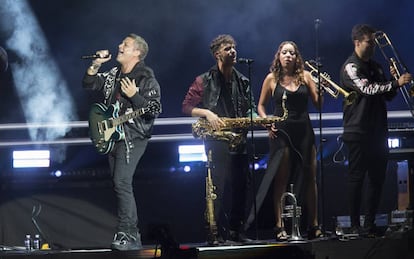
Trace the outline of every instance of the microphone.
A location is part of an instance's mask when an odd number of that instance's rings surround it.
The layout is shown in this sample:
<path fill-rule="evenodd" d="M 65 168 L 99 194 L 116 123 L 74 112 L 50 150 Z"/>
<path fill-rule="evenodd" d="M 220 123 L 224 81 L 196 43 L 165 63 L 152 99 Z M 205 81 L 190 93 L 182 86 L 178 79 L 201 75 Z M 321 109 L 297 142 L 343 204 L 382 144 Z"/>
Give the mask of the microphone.
<path fill-rule="evenodd" d="M 245 64 L 250 64 L 254 62 L 254 61 L 253 59 L 245 58 L 238 58 L 237 61 L 238 63 Z"/>
<path fill-rule="evenodd" d="M 311 59 L 311 60 L 308 61 L 309 63 L 319 67 L 322 67 L 322 63 L 320 61 L 316 60 Z"/>
<path fill-rule="evenodd" d="M 92 55 L 85 55 L 80 58 L 83 59 L 92 59 L 103 58 L 107 58 L 111 55 L 109 54 L 106 56 L 102 56 L 98 54 L 94 54 Z"/>
<path fill-rule="evenodd" d="M 315 21 L 315 29 L 318 29 L 321 24 L 322 24 L 322 20 L 320 19 L 315 19 L 314 23 Z"/>

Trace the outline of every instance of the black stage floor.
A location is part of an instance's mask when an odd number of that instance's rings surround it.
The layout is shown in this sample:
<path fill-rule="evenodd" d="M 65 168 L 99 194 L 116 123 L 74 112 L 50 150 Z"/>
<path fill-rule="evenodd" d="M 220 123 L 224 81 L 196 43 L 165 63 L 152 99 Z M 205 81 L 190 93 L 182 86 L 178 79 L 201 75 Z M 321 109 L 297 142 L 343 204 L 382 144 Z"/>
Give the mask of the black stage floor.
<path fill-rule="evenodd" d="M 259 241 L 254 244 L 244 245 L 236 244 L 216 246 L 208 246 L 204 243 L 198 244 L 182 244 L 177 247 L 169 248 L 163 248 L 153 245 L 146 245 L 142 250 L 121 252 L 108 249 L 57 250 L 45 250 L 28 252 L 23 250 L 15 250 L 5 247 L 0 252 L 0 259 L 4 259 L 13 258 L 18 259 L 23 258 L 46 259 L 108 259 L 131 258 L 137 259 L 142 258 L 198 259 L 196 258 L 213 259 L 229 258 L 258 259 L 267 258 L 306 259 L 366 259 L 370 258 L 381 259 L 414 259 L 414 230 L 409 231 L 394 233 L 386 237 L 376 238 L 326 238 L 322 240 L 304 241 L 298 241 L 278 243 L 271 240 L 267 240 Z"/>

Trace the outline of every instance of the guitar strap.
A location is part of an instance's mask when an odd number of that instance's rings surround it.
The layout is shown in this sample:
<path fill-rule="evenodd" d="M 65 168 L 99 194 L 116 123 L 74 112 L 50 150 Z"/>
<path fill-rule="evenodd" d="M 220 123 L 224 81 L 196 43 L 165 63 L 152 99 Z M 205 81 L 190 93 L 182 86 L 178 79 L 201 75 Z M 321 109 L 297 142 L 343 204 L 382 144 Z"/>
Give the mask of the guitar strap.
<path fill-rule="evenodd" d="M 108 72 L 104 85 L 104 103 L 108 106 L 118 101 L 119 95 L 119 86 L 120 84 L 118 83 L 120 79 L 121 71 L 118 67 L 114 67 Z M 126 152 L 126 162 L 129 163 L 131 145 L 132 143 L 128 141 L 127 140 L 126 136 L 125 135 L 124 142 L 125 140 Z M 123 124 L 120 125 L 122 131 L 124 132 Z"/>
<path fill-rule="evenodd" d="M 115 89 L 117 78 L 120 74 L 120 70 L 118 67 L 114 67 L 109 71 L 104 84 L 104 103 L 108 106 L 113 103 L 114 103 L 116 98 Z"/>

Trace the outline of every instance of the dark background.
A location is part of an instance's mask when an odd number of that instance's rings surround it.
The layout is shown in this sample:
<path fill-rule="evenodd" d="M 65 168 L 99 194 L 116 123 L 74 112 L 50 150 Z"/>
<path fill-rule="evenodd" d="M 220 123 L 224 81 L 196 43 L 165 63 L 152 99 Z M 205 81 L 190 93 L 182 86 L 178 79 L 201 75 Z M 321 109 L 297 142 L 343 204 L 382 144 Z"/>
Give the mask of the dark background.
<path fill-rule="evenodd" d="M 324 66 L 323 70 L 328 72 L 334 81 L 338 82 L 340 66 L 353 49 L 350 34 L 352 26 L 357 23 L 368 23 L 386 32 L 392 40 L 408 68 L 413 67 L 412 48 L 413 27 L 410 19 L 414 3 L 408 0 L 395 2 L 382 0 L 374 1 L 359 1 L 355 0 L 343 1 L 314 0 L 310 1 L 293 0 L 227 1 L 187 1 L 183 0 L 165 1 L 160 0 L 142 1 L 137 0 L 105 1 L 36 0 L 28 1 L 46 38 L 51 54 L 66 81 L 75 102 L 76 116 L 79 120 L 86 120 L 91 97 L 81 88 L 80 80 L 90 61 L 80 60 L 81 55 L 91 54 L 100 49 L 108 49 L 116 56 L 118 45 L 128 33 L 134 32 L 144 37 L 149 44 L 150 49 L 146 62 L 155 72 L 162 88 L 164 110 L 161 117 L 181 117 L 181 102 L 188 87 L 197 75 L 208 69 L 214 62 L 209 52 L 209 43 L 217 34 L 227 33 L 233 35 L 238 43 L 238 57 L 254 58 L 252 77 L 252 87 L 258 100 L 262 81 L 267 73 L 277 47 L 283 40 L 294 40 L 298 45 L 304 59 L 314 59 L 316 52 L 316 41 L 318 37 L 319 53 Z M 6 75 L 2 75 L 1 99 L 2 107 L 13 107 L 7 116 L 0 117 L 2 123 L 17 122 L 25 122 L 17 106 L 19 100 L 14 97 L 12 82 L 3 82 L 12 72 L 10 68 Z M 10 64 L 14 63 L 12 50 L 5 43 L 13 31 L 12 27 L 4 23 L 1 27 L 0 44 L 9 52 Z M 325 112 L 341 111 L 341 102 L 326 97 Z M 406 109 L 401 99 L 396 99 L 391 105 L 390 109 Z M 317 34 L 314 27 L 316 18 L 322 21 Z M 236 65 L 240 70 L 246 73 L 245 65 Z M 113 66 L 116 61 L 110 61 L 105 67 Z"/>
<path fill-rule="evenodd" d="M 210 41 L 219 34 L 232 34 L 237 42 L 238 57 L 253 58 L 251 77 L 255 100 L 259 97 L 261 85 L 278 46 L 282 41 L 291 40 L 296 42 L 305 60 L 320 57 L 323 64 L 322 70 L 329 73 L 333 81 L 339 82 L 339 68 L 353 50 L 350 34 L 353 24 L 368 23 L 387 33 L 408 68 L 414 67 L 412 44 L 414 32 L 412 17 L 414 3 L 409 0 L 394 1 L 376 0 L 361 1 L 357 0 L 341 1 L 319 0 L 225 0 L 129 0 L 109 1 L 87 0 L 34 0 L 27 1 L 43 33 L 49 49 L 50 59 L 57 63 L 55 68 L 41 72 L 45 80 L 58 69 L 67 87 L 67 93 L 58 98 L 73 100 L 73 110 L 69 116 L 74 121 L 86 121 L 91 103 L 97 101 L 99 97 L 83 90 L 81 86 L 81 79 L 91 61 L 79 59 L 83 55 L 93 54 L 96 50 L 107 49 L 116 57 L 118 44 L 131 32 L 141 35 L 148 42 L 150 50 L 146 62 L 154 71 L 161 86 L 163 111 L 159 118 L 181 118 L 181 103 L 189 86 L 197 75 L 206 70 L 215 63 L 209 51 Z M 58 197 L 70 197 L 73 206 L 62 211 L 73 216 L 75 224 L 79 220 L 73 210 L 77 201 L 92 200 L 89 206 L 92 214 L 97 213 L 94 206 L 103 207 L 108 212 L 106 236 L 101 243 L 93 242 L 89 238 L 81 239 L 75 234 L 72 241 L 62 240 L 68 246 L 100 246 L 110 240 L 113 223 L 113 205 L 107 180 L 105 157 L 97 154 L 90 145 L 45 145 L 9 146 L 5 144 L 0 147 L 0 174 L 2 182 L 2 213 L 19 203 L 12 203 L 20 197 L 25 197 L 21 207 L 30 216 L 31 206 L 39 201 L 46 202 L 53 211 L 60 207 L 55 204 L 65 207 Z M 174 225 L 174 231 L 180 233 L 180 241 L 188 242 L 203 239 L 202 230 L 195 226 L 193 237 L 189 229 L 180 225 L 201 224 L 200 216 L 191 223 L 192 215 L 202 214 L 203 205 L 203 164 L 191 174 L 183 174 L 177 161 L 178 156 L 176 151 L 179 144 L 201 143 L 193 140 L 152 141 L 143 158 L 137 179 L 137 190 L 144 195 L 138 199 L 145 209 L 142 224 L 163 223 Z M 24 112 L 24 102 L 18 97 L 13 68 L 21 59 L 16 51 L 16 47 L 7 43 L 15 31 L 13 19 L 3 19 L 0 26 L 0 44 L 9 54 L 9 69 L 0 75 L 0 126 L 37 121 L 27 121 Z M 47 148 L 57 152 L 66 149 L 51 163 L 53 167 L 69 172 L 66 178 L 56 179 L 49 176 L 54 168 L 48 171 L 12 170 L 11 165 L 11 150 L 27 148 Z M 338 147 L 336 140 L 337 134 L 328 138 L 325 151 L 326 165 L 323 193 L 328 192 L 327 204 L 344 204 L 332 200 L 334 193 L 336 201 L 345 199 L 341 190 L 346 169 L 343 165 L 335 165 L 331 159 Z M 2 140 L 33 140 L 25 129 L 2 130 L 0 134 Z M 168 125 L 154 128 L 156 134 L 191 133 L 190 125 Z M 342 98 L 334 99 L 326 95 L 323 113 L 341 113 Z M 82 137 L 87 139 L 87 129 L 81 128 L 70 130 L 58 138 Z M 391 111 L 408 110 L 400 95 L 388 105 Z M 256 142 L 256 151 L 260 158 L 265 158 L 268 143 L 263 139 Z M 3 235 L 15 230 L 6 219 L 15 218 L 8 212 L 8 216 L 2 215 L 2 226 L 9 224 L 7 229 L 3 228 Z M 335 208 L 330 208 L 325 218 L 345 213 L 345 204 Z M 15 1 L 1 1 L 0 16 L 5 17 L 10 9 L 7 5 Z M 95 202 L 100 199 L 92 194 L 104 187 L 106 202 Z M 6 240 L 9 245 L 19 245 L 18 240 L 25 235 L 19 232 L 13 239 Z M 384 212 L 395 207 L 394 198 L 384 204 Z M 248 75 L 247 65 L 237 64 L 237 69 Z M 45 92 L 43 101 L 48 103 L 51 92 Z M 114 60 L 104 65 L 103 69 L 116 65 Z M 391 182 L 392 195 L 386 197 L 395 197 L 396 191 Z M 383 58 L 377 50 L 377 60 L 383 62 Z M 169 172 L 172 166 L 178 168 L 175 174 Z M 82 223 L 94 221 L 82 216 Z M 103 185 L 96 186 L 95 180 L 104 181 Z M 23 80 L 31 81 L 29 71 Z M 154 195 L 152 201 L 143 189 Z M 59 226 L 49 231 L 59 233 Z M 315 22 L 316 18 L 321 21 L 318 27 Z M 327 128 L 333 122 L 324 122 Z M 341 126 L 339 119 L 334 126 Z M 318 122 L 314 120 L 314 126 L 318 128 Z M 54 188 L 62 184 L 65 188 Z M 311 106 L 310 112 L 317 112 Z M 39 192 L 46 195 L 39 198 Z M 26 34 L 30 38 L 36 35 Z"/>

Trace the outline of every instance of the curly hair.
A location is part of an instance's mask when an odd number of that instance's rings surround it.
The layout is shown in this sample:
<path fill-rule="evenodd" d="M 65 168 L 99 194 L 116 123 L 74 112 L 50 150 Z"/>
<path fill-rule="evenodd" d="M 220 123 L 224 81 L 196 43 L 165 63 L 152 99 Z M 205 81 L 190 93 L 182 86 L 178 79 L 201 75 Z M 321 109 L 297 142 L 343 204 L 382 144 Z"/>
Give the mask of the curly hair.
<path fill-rule="evenodd" d="M 213 57 L 215 57 L 215 53 L 218 51 L 222 44 L 232 44 L 236 45 L 236 42 L 232 36 L 227 34 L 222 34 L 220 35 L 219 35 L 211 41 L 210 46 L 210 50 Z"/>
<path fill-rule="evenodd" d="M 295 50 L 296 54 L 295 64 L 294 69 L 294 74 L 295 80 L 294 80 L 297 85 L 304 83 L 304 62 L 302 57 L 296 44 L 292 41 L 285 41 L 280 44 L 269 69 L 270 72 L 274 74 L 276 84 L 278 83 L 283 74 L 282 66 L 279 58 L 280 56 L 281 51 L 284 45 L 289 44 L 293 46 Z"/>

